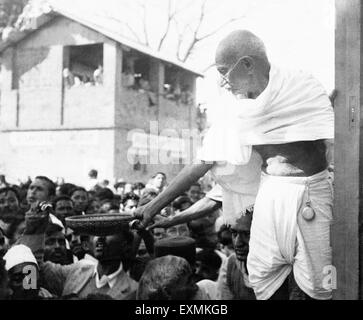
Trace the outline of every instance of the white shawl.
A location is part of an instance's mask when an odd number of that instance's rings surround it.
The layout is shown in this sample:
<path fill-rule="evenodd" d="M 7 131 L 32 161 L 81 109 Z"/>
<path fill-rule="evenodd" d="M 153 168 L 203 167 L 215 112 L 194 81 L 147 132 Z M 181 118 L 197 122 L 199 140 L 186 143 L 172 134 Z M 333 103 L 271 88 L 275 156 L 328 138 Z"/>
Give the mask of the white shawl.
<path fill-rule="evenodd" d="M 247 99 L 239 100 L 230 94 L 221 96 L 215 103 L 226 110 L 225 116 L 211 126 L 204 139 L 198 158 L 204 161 L 213 161 L 219 163 L 212 170 L 216 180 L 223 188 L 225 194 L 229 194 L 224 200 L 236 198 L 233 206 L 229 203 L 223 204 L 224 216 L 232 222 L 252 201 L 250 195 L 257 194 L 261 169 L 261 159 L 257 156 L 252 156 L 252 145 L 281 144 L 299 141 L 311 141 L 321 139 L 334 139 L 334 112 L 327 94 L 321 84 L 312 76 L 303 72 L 279 69 L 272 65 L 270 71 L 269 83 L 257 99 Z"/>

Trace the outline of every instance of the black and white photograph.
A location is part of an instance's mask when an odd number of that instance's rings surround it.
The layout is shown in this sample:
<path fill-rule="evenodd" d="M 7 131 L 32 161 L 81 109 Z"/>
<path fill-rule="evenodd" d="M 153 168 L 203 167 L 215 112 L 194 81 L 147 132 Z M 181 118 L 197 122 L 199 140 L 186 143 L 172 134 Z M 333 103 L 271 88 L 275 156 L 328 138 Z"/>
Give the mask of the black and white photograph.
<path fill-rule="evenodd" d="M 213 315 L 228 316 L 240 309 L 232 300 L 291 300 L 322 301 L 363 299 L 363 131 L 363 28 L 363 2 L 357 0 L 0 0 L 0 300 L 129 300 L 123 311 L 134 318 Z"/>

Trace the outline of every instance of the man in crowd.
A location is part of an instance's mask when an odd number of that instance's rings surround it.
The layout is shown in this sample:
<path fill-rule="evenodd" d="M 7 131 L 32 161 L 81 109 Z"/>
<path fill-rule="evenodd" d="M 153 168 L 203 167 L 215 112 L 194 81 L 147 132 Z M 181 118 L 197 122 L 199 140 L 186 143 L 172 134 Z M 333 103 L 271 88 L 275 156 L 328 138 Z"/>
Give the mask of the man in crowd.
<path fill-rule="evenodd" d="M 128 213 L 133 215 L 138 205 L 139 199 L 139 197 L 135 194 L 131 193 L 127 193 L 122 200 L 122 212 Z"/>
<path fill-rule="evenodd" d="M 134 187 L 134 192 L 137 196 L 141 197 L 142 194 L 144 189 L 145 189 L 145 184 L 141 183 L 143 182 L 138 182 L 136 183 L 135 183 L 133 187 Z"/>
<path fill-rule="evenodd" d="M 21 222 L 24 218 L 24 214 L 20 207 L 20 198 L 17 190 L 13 187 L 6 187 L 1 189 L 0 190 L 0 227 L 8 238 L 12 238 L 16 228 Z"/>
<path fill-rule="evenodd" d="M 59 264 L 63 265 L 67 265 L 73 263 L 73 256 L 71 251 L 67 250 L 66 243 L 66 238 L 64 232 L 64 228 L 59 221 L 57 224 L 56 222 L 50 222 L 47 227 L 45 234 L 44 251 L 44 261 L 48 261 Z"/>
<path fill-rule="evenodd" d="M 324 300 L 331 298 L 331 289 L 323 287 L 324 268 L 331 265 L 330 228 L 332 217 L 332 190 L 327 171 L 327 140 L 334 139 L 334 113 L 328 96 L 320 83 L 311 76 L 301 72 L 287 71 L 270 64 L 263 42 L 249 31 L 241 30 L 230 33 L 219 45 L 216 54 L 216 65 L 222 79 L 222 85 L 236 97 L 226 96 L 221 104 L 231 116 L 229 122 L 213 125 L 204 140 L 198 163 L 185 167 L 164 192 L 135 214 L 144 217 L 140 227 L 148 225 L 155 214 L 188 188 L 212 168 L 218 183 L 223 187 L 223 214 L 230 220 L 255 201 L 254 218 L 251 230 L 250 250 L 248 260 L 249 280 L 258 299 L 269 299 L 276 293 L 293 270 L 295 280 L 303 293 L 312 298 Z"/>
<path fill-rule="evenodd" d="M 191 185 L 187 193 L 188 196 L 192 202 L 192 204 L 193 204 L 200 200 L 202 198 L 201 194 L 202 195 L 201 185 L 199 183 L 195 183 Z"/>
<path fill-rule="evenodd" d="M 69 247 L 73 255 L 79 260 L 86 258 L 86 259 L 90 259 L 92 260 L 92 240 L 90 236 L 84 234 L 80 234 L 69 228 L 66 228 L 66 238 L 69 244 Z"/>
<path fill-rule="evenodd" d="M 27 192 L 27 201 L 30 206 L 34 205 L 38 202 L 49 201 L 51 201 L 54 196 L 55 196 L 56 190 L 56 186 L 52 180 L 45 176 L 37 176 L 34 180 L 30 185 Z"/>
<path fill-rule="evenodd" d="M 187 224 L 180 224 L 173 226 L 166 229 L 166 236 L 169 237 L 184 236 L 189 237 L 190 235 L 190 231 Z"/>
<path fill-rule="evenodd" d="M 196 281 L 197 278 L 195 274 L 196 268 L 196 244 L 195 240 L 189 237 L 183 236 L 176 236 L 165 238 L 160 240 L 155 243 L 155 257 L 170 256 L 175 256 L 180 257 L 184 259 L 188 262 L 191 269 L 191 275 L 187 276 L 193 279 L 189 279 L 190 283 L 196 284 L 198 289 L 195 293 L 188 298 L 183 299 L 202 300 L 209 300 L 214 298 L 215 294 L 215 284 L 213 281 L 205 279 L 201 281 L 197 282 Z M 173 271 L 173 269 L 166 270 L 162 268 L 158 271 L 161 275 L 163 269 L 165 272 L 165 280 L 168 281 L 168 273 Z M 176 288 L 174 289 L 177 291 L 180 289 Z M 179 299 L 175 297 L 171 299 Z M 146 269 L 144 273 L 147 273 Z M 173 276 L 170 273 L 169 276 Z"/>
<path fill-rule="evenodd" d="M 158 172 L 154 175 L 153 175 L 150 181 L 146 186 L 146 190 L 150 189 L 154 190 L 158 193 L 160 193 L 165 188 L 167 181 L 166 174 L 162 172 Z"/>
<path fill-rule="evenodd" d="M 206 279 L 213 281 L 216 281 L 218 278 L 219 270 L 222 264 L 222 260 L 218 254 L 214 250 L 210 249 L 203 249 L 196 253 L 196 269 L 195 274 L 197 282 L 198 281 Z"/>
<path fill-rule="evenodd" d="M 11 214 L 15 215 L 19 213 L 20 209 L 20 201 L 18 192 L 15 188 L 11 187 L 0 188 L 0 218 L 2 214 Z"/>
<path fill-rule="evenodd" d="M 59 185 L 56 190 L 56 195 L 57 197 L 62 196 L 66 196 L 70 197 L 71 195 L 72 190 L 74 190 L 77 186 L 71 183 L 64 183 L 60 185 Z"/>
<path fill-rule="evenodd" d="M 135 298 L 137 286 L 137 282 L 130 278 L 127 272 L 131 260 L 133 236 L 129 230 L 123 230 L 116 234 L 110 234 L 102 236 L 94 236 L 93 241 L 93 254 L 98 262 L 83 259 L 79 262 L 64 266 L 43 260 L 43 240 L 49 221 L 49 211 L 41 208 L 34 208 L 26 214 L 26 227 L 23 235 L 18 242 L 29 246 L 37 258 L 40 268 L 41 279 L 44 283 L 44 287 L 57 296 L 67 296 L 75 293 L 79 298 L 85 298 L 90 294 L 103 294 L 119 300 Z"/>
<path fill-rule="evenodd" d="M 126 182 L 123 180 L 121 179 L 115 183 L 114 186 L 115 191 L 117 195 L 121 196 L 121 199 L 125 194 L 125 188 Z"/>
<path fill-rule="evenodd" d="M 48 299 L 53 297 L 45 288 L 40 287 L 39 270 L 38 264 L 33 254 L 29 248 L 23 245 L 14 245 L 3 258 L 6 262 L 5 267 L 8 273 L 9 279 L 9 286 L 12 291 L 11 298 L 13 300 L 31 300 Z"/>
<path fill-rule="evenodd" d="M 88 194 L 86 190 L 87 189 L 85 189 L 81 187 L 76 187 L 71 191 L 70 196 L 74 204 L 74 211 L 76 215 L 84 215 L 87 210 L 87 209 L 89 202 Z"/>
<path fill-rule="evenodd" d="M 91 169 L 88 174 L 89 179 L 87 183 L 86 188 L 87 190 L 91 190 L 95 189 L 98 185 L 99 181 L 98 180 L 98 171 L 94 169 Z"/>
<path fill-rule="evenodd" d="M 65 218 L 75 215 L 74 206 L 73 202 L 70 197 L 64 195 L 62 196 L 56 197 L 53 201 L 53 207 L 55 216 L 62 221 L 62 222 L 65 227 Z"/>
<path fill-rule="evenodd" d="M 205 291 L 198 287 L 193 278 L 193 272 L 187 260 L 179 256 L 167 255 L 152 260 L 148 263 L 139 283 L 139 287 L 137 293 L 137 300 L 210 300 L 210 298 Z"/>
<path fill-rule="evenodd" d="M 172 206 L 174 210 L 175 214 L 179 214 L 178 213 L 188 209 L 190 207 L 191 207 L 194 202 L 187 196 L 186 195 L 184 196 L 185 195 L 178 197 L 174 202 L 173 200 Z"/>
<path fill-rule="evenodd" d="M 219 273 L 218 282 L 219 299 L 224 300 L 255 300 L 256 298 L 248 279 L 248 273 L 246 265 L 249 249 L 250 231 L 252 219 L 252 213 L 250 212 L 244 216 L 238 219 L 230 228 L 232 235 L 232 239 L 235 252 L 226 259 L 222 265 Z"/>

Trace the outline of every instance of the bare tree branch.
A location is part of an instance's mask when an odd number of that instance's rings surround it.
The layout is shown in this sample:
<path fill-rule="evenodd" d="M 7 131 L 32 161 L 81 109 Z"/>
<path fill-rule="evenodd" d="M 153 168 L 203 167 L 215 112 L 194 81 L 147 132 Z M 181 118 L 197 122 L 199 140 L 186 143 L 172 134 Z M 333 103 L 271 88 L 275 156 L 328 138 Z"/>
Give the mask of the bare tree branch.
<path fill-rule="evenodd" d="M 175 26 L 177 39 L 176 46 L 176 58 L 182 62 L 186 62 L 190 57 L 198 43 L 214 35 L 230 24 L 244 17 L 242 16 L 233 18 L 223 23 L 213 30 L 204 34 L 200 34 L 208 13 L 212 10 L 207 9 L 207 0 L 201 0 L 199 9 L 199 16 L 192 18 L 189 22 L 185 22 L 185 20 L 178 19 L 180 13 L 184 11 L 196 2 L 195 0 L 191 0 L 187 3 L 183 2 L 183 6 L 178 4 L 182 3 L 174 0 L 168 0 L 167 18 L 165 28 L 154 48 L 158 51 L 161 51 L 164 45 L 166 45 L 169 33 L 173 31 L 172 25 L 174 22 Z M 142 10 L 142 30 L 143 35 L 135 31 L 132 27 L 133 26 L 126 23 L 124 24 L 130 31 L 134 38 L 140 43 L 150 47 L 151 45 L 149 38 L 147 22 L 148 8 L 147 0 L 136 0 L 138 5 Z"/>
<path fill-rule="evenodd" d="M 177 21 L 176 17 L 179 13 L 183 11 L 191 5 L 192 1 L 190 1 L 184 6 L 180 8 L 178 8 L 176 7 L 172 13 L 172 0 L 169 0 L 168 5 L 168 16 L 167 23 L 165 31 L 161 37 L 159 43 L 158 47 L 157 45 L 157 50 L 160 51 L 165 40 L 170 30 L 171 22 L 173 22 L 174 21 L 177 25 Z"/>
<path fill-rule="evenodd" d="M 158 51 L 160 51 L 164 41 L 168 34 L 170 29 L 170 24 L 176 13 L 176 11 L 172 12 L 172 0 L 169 0 L 168 3 L 168 15 L 166 28 L 159 42 L 159 44 L 157 48 Z"/>
<path fill-rule="evenodd" d="M 147 45 L 146 44 L 144 41 L 143 42 L 139 36 L 134 30 L 128 23 L 125 23 L 125 25 L 130 31 L 137 41 L 141 44 Z"/>
<path fill-rule="evenodd" d="M 203 69 L 202 73 L 204 73 L 208 71 L 210 69 L 215 66 L 215 63 L 213 63 L 209 65 L 204 69 Z"/>
<path fill-rule="evenodd" d="M 202 36 L 198 37 L 198 41 L 201 41 L 209 37 L 214 35 L 220 31 L 222 29 L 228 25 L 234 22 L 239 20 L 245 16 L 239 16 L 241 17 L 236 17 L 229 20 L 224 23 L 212 31 Z"/>
<path fill-rule="evenodd" d="M 178 40 L 176 52 L 176 56 L 178 60 L 182 60 L 180 58 L 181 45 L 183 40 L 183 34 L 181 31 L 180 33 L 179 24 L 177 20 L 174 20 L 174 22 L 176 29 L 178 37 Z"/>
<path fill-rule="evenodd" d="M 198 36 L 198 32 L 201 24 L 201 22 L 196 29 L 196 31 L 194 34 L 193 40 L 191 42 L 182 60 L 180 61 L 185 62 L 189 58 L 193 50 L 198 42 L 205 40 L 205 39 L 214 35 L 228 25 L 244 17 L 245 16 L 239 16 L 241 17 L 236 17 L 229 20 L 224 23 L 212 31 L 202 36 Z"/>
<path fill-rule="evenodd" d="M 141 2 L 142 1 L 138 1 L 139 7 L 140 5 L 143 11 L 143 15 L 142 19 L 143 23 L 144 43 L 146 46 L 150 46 L 148 33 L 147 30 L 147 25 L 146 21 L 147 15 L 147 10 L 145 1 Z"/>
<path fill-rule="evenodd" d="M 201 7 L 201 10 L 199 18 L 198 23 L 194 31 L 193 38 L 190 44 L 187 49 L 185 54 L 181 61 L 184 62 L 188 59 L 192 52 L 194 48 L 196 43 L 199 41 L 198 37 L 198 33 L 203 22 L 205 16 L 205 12 L 206 0 L 204 0 Z"/>

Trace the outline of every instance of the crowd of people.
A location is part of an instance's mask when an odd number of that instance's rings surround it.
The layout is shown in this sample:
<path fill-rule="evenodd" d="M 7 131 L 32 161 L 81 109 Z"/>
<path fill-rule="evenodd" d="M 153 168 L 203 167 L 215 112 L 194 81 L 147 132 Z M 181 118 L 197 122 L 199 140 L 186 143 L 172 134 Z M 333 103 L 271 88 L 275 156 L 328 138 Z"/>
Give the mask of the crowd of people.
<path fill-rule="evenodd" d="M 45 176 L 38 176 L 21 185 L 11 185 L 1 175 L 0 204 L 0 238 L 1 276 L 0 295 L 2 299 L 183 299 L 234 299 L 242 295 L 254 299 L 253 291 L 245 282 L 241 283 L 241 288 L 236 288 L 227 273 L 236 272 L 229 269 L 232 261 L 237 266 L 243 265 L 248 251 L 249 226 L 239 225 L 228 228 L 220 222 L 220 208 L 213 209 L 207 216 L 191 220 L 186 223 L 179 223 L 178 216 L 209 195 L 205 193 L 201 185 L 196 183 L 169 205 L 162 209 L 150 229 L 143 234 L 131 229 L 127 230 L 121 234 L 111 234 L 103 237 L 77 233 L 67 226 L 66 218 L 81 215 L 104 214 L 134 214 L 137 207 L 142 206 L 154 199 L 167 186 L 167 177 L 163 172 L 157 172 L 146 185 L 140 182 L 132 184 L 124 181 L 119 181 L 111 188 L 104 187 L 104 183 L 97 182 L 97 170 L 91 170 L 88 186 L 79 186 L 66 182 L 58 184 Z M 39 208 L 39 203 L 46 203 L 49 214 L 45 221 L 31 219 L 31 213 L 34 208 Z M 27 287 L 23 285 L 28 276 L 24 270 L 33 265 L 37 271 L 37 285 Z M 43 233 L 44 240 L 40 247 L 37 241 L 28 239 Z"/>
<path fill-rule="evenodd" d="M 264 44 L 257 36 L 246 30 L 236 30 L 221 41 L 216 52 L 216 67 L 221 76 L 221 87 L 233 94 L 221 95 L 218 106 L 227 106 L 225 117 L 212 125 L 204 138 L 202 147 L 195 162 L 185 166 L 169 185 L 164 172 L 157 172 L 148 183 L 131 184 L 120 180 L 111 188 L 108 181 L 97 182 L 97 170 L 91 170 L 89 184 L 81 186 L 63 182 L 56 184 L 46 176 L 36 176 L 34 180 L 18 186 L 7 185 L 5 177 L 0 177 L 0 246 L 3 257 L 0 261 L 0 297 L 14 299 L 128 299 L 155 300 L 254 300 L 328 300 L 332 298 L 332 286 L 327 284 L 327 268 L 332 268 L 332 254 L 330 228 L 333 221 L 333 164 L 332 151 L 334 135 L 334 95 L 329 96 L 319 82 L 310 74 L 280 68 L 269 63 Z M 198 182 L 210 171 L 216 183 L 212 189 L 204 190 Z M 105 228 L 112 215 L 125 222 L 120 229 Z M 88 223 L 92 217 L 97 217 L 98 229 Z M 81 227 L 75 222 L 85 218 L 89 220 Z"/>

